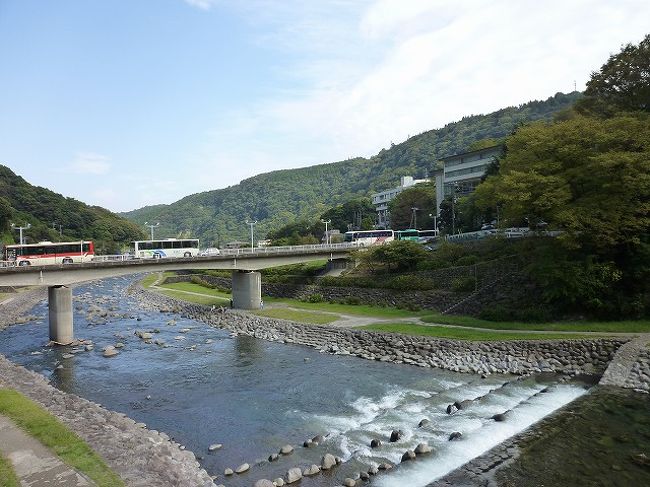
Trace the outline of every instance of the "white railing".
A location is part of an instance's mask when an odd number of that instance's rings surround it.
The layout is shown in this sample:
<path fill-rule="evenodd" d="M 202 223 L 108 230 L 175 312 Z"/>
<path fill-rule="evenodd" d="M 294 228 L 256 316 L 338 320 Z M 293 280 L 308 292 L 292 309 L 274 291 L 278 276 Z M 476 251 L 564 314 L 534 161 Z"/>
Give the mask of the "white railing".
<path fill-rule="evenodd" d="M 307 252 L 326 251 L 335 251 L 358 248 L 358 243 L 347 243 L 324 244 L 301 245 L 287 246 L 265 247 L 249 248 L 251 247 L 232 249 L 221 249 L 221 255 L 226 256 L 251 255 L 268 255 Z"/>

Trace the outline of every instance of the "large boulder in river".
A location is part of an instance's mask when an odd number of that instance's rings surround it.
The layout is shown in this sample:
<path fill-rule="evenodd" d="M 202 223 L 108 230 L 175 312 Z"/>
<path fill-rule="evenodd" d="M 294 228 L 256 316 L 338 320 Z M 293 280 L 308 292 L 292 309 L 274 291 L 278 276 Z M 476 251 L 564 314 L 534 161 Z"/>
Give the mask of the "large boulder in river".
<path fill-rule="evenodd" d="M 289 469 L 287 473 L 287 483 L 290 484 L 296 482 L 302 478 L 302 472 L 300 468 L 295 467 L 290 469 Z"/>
<path fill-rule="evenodd" d="M 248 463 L 244 463 L 236 468 L 235 471 L 238 474 L 244 473 L 250 469 L 250 465 Z"/>
<path fill-rule="evenodd" d="M 103 355 L 105 357 L 112 357 L 118 355 L 119 353 L 115 348 L 114 346 L 108 346 L 104 348 Z"/>
<path fill-rule="evenodd" d="M 312 464 L 312 465 L 303 471 L 303 475 L 306 476 L 311 476 L 316 475 L 321 472 L 320 471 L 320 467 L 318 465 Z"/>
<path fill-rule="evenodd" d="M 335 466 L 336 464 L 336 460 L 335 456 L 329 453 L 327 453 L 322 457 L 321 466 L 322 470 L 328 470 Z"/>
<path fill-rule="evenodd" d="M 430 420 L 428 418 L 424 418 L 419 422 L 418 427 L 420 427 L 420 428 L 429 424 Z"/>
<path fill-rule="evenodd" d="M 382 444 L 381 440 L 379 439 L 372 439 L 370 445 L 371 448 L 376 448 L 381 446 Z"/>
<path fill-rule="evenodd" d="M 492 419 L 498 422 L 502 422 L 505 421 L 509 412 L 510 411 L 506 411 L 506 412 L 493 415 L 491 418 Z"/>
<path fill-rule="evenodd" d="M 429 443 L 421 443 L 416 446 L 415 451 L 414 449 L 415 454 L 419 455 L 429 453 L 433 450 L 432 449 L 428 444 Z"/>
<path fill-rule="evenodd" d="M 458 440 L 462 437 L 462 433 L 460 432 L 455 432 L 451 433 L 448 439 L 450 441 Z"/>
<path fill-rule="evenodd" d="M 394 430 L 391 432 L 390 441 L 391 442 L 396 442 L 403 436 L 403 432 L 400 430 Z"/>
<path fill-rule="evenodd" d="M 287 445 L 282 446 L 280 450 L 280 454 L 285 455 L 287 455 L 293 452 L 294 449 L 293 446 L 287 444 Z"/>
<path fill-rule="evenodd" d="M 402 455 L 401 460 L 403 462 L 413 460 L 416 458 L 416 453 L 412 450 L 408 450 Z"/>

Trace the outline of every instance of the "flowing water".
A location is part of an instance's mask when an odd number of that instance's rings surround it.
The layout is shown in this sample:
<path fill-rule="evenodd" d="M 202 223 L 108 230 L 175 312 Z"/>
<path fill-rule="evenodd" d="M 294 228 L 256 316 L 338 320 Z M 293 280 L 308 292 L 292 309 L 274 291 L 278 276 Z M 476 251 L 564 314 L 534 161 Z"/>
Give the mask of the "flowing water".
<path fill-rule="evenodd" d="M 353 357 L 322 354 L 313 348 L 268 342 L 244 336 L 231 337 L 229 332 L 178 316 L 142 311 L 137 302 L 124 293 L 131 279 L 117 278 L 83 285 L 75 289 L 75 336 L 95 341 L 95 351 L 80 351 L 68 359 L 62 356 L 73 351 L 70 347 L 48 348 L 47 303 L 39 303 L 32 312 L 42 319 L 0 331 L 0 352 L 12 360 L 47 376 L 60 389 L 93 400 L 164 432 L 197 454 L 203 467 L 227 486 L 250 486 L 256 479 L 282 477 L 290 467 L 318 464 L 325 451 L 339 456 L 346 462 L 337 468 L 300 482 L 304 487 L 338 485 L 347 477 L 382 462 L 399 463 L 403 451 L 427 441 L 434 452 L 373 478 L 373 486 L 422 486 L 471 459 L 586 392 L 584 383 L 558 384 L 552 376 L 522 379 L 499 374 L 483 379 L 475 375 L 369 361 Z M 288 442 L 296 447 L 294 453 L 271 463 L 265 459 Z M 165 346 L 148 344 L 133 335 L 135 330 L 155 331 L 154 338 L 165 342 Z M 234 468 L 247 461 L 253 468 L 244 475 L 223 478 L 224 467 Z M 449 416 L 446 412 L 447 404 L 466 399 L 476 399 L 465 409 Z M 115 358 L 103 358 L 101 348 L 121 341 L 125 346 Z M 322 434 L 326 439 L 315 448 L 302 448 L 303 440 Z M 404 436 L 396 443 L 387 442 L 392 429 L 401 429 Z M 505 422 L 496 422 L 490 418 L 509 409 L 513 410 Z M 372 438 L 381 438 L 384 445 L 373 450 L 369 447 Z M 209 454 L 207 447 L 214 442 L 224 444 L 221 449 Z M 463 432 L 460 441 L 447 441 L 450 433 Z M 417 427 L 423 417 L 431 421 L 426 427 Z"/>

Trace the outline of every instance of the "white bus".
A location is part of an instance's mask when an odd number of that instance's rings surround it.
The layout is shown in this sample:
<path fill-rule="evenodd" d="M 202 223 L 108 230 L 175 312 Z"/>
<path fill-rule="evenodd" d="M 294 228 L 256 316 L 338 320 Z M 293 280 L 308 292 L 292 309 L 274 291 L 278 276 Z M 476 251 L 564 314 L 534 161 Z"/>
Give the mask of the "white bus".
<path fill-rule="evenodd" d="M 151 258 L 155 259 L 171 257 L 196 257 L 199 253 L 199 239 L 180 239 L 170 238 L 168 239 L 137 241 L 133 241 L 133 254 L 135 258 L 140 258 L 147 259 Z"/>
<path fill-rule="evenodd" d="M 4 261 L 18 266 L 67 264 L 88 262 L 92 261 L 94 254 L 94 245 L 92 241 L 60 242 L 52 243 L 54 242 L 45 241 L 33 244 L 13 245 L 7 245 L 4 249 L 3 255 Z"/>
<path fill-rule="evenodd" d="M 344 241 L 355 243 L 361 247 L 375 245 L 380 245 L 395 240 L 395 232 L 392 230 L 369 230 L 367 231 L 350 231 L 345 233 Z"/>

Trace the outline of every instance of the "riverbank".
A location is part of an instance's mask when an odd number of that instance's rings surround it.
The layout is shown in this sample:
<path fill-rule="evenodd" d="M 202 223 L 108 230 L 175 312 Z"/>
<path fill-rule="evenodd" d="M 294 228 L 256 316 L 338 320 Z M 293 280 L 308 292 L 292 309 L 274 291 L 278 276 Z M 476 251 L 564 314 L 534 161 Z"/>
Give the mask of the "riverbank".
<path fill-rule="evenodd" d="M 348 329 L 341 329 L 325 326 L 303 324 L 258 316 L 230 309 L 204 306 L 187 302 L 146 289 L 138 283 L 131 286 L 130 292 L 136 296 L 144 306 L 154 309 L 170 310 L 233 332 L 267 340 L 311 346 L 325 353 L 352 355 L 371 360 L 416 365 L 422 367 L 436 367 L 452 371 L 483 374 L 500 373 L 524 374 L 550 372 L 574 375 L 585 373 L 590 374 L 602 374 L 618 349 L 628 339 L 622 338 L 541 341 L 496 341 L 487 343 L 450 340 Z"/>

